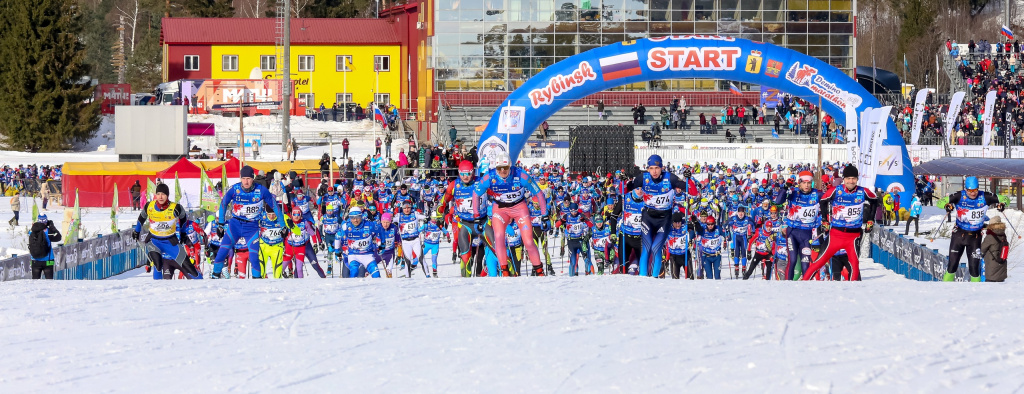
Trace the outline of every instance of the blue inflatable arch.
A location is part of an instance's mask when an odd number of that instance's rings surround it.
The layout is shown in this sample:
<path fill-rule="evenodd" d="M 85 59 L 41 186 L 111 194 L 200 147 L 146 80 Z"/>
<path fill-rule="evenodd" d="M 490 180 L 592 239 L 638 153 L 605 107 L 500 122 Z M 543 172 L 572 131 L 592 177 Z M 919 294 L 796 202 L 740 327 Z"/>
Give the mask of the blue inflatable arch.
<path fill-rule="evenodd" d="M 507 150 L 511 158 L 516 158 L 531 134 L 546 119 L 563 107 L 583 97 L 621 85 L 656 80 L 695 78 L 730 80 L 771 87 L 812 102 L 817 102 L 820 95 L 823 109 L 840 124 L 846 124 L 845 106 L 850 104 L 858 115 L 869 108 L 880 108 L 880 102 L 854 80 L 836 68 L 817 59 L 779 46 L 737 38 L 716 36 L 669 36 L 618 43 L 595 49 L 573 56 L 548 67 L 511 93 L 505 103 L 492 117 L 481 137 L 478 148 L 482 158 L 498 150 Z M 910 193 L 914 192 L 914 182 L 908 152 L 901 136 L 890 117 L 886 137 L 875 156 L 881 163 L 875 181 L 876 187 Z"/>

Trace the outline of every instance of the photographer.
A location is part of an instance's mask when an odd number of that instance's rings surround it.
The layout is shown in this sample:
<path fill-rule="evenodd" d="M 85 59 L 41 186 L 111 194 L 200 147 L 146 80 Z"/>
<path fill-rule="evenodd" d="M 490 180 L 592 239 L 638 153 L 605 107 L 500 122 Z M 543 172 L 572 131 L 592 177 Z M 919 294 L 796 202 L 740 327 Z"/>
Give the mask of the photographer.
<path fill-rule="evenodd" d="M 54 257 L 52 249 L 52 243 L 61 241 L 62 237 L 60 233 L 56 228 L 52 221 L 48 220 L 46 214 L 41 214 L 31 228 L 29 235 L 29 249 L 32 260 L 32 279 L 40 279 L 44 272 L 46 279 L 54 279 Z"/>

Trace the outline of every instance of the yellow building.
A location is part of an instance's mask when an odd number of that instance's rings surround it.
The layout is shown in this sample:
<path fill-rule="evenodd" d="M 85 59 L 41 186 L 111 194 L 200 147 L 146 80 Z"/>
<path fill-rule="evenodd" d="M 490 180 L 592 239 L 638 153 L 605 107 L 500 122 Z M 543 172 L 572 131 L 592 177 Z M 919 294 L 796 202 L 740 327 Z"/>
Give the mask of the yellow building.
<path fill-rule="evenodd" d="M 392 104 L 400 108 L 410 108 L 410 87 L 405 81 L 408 67 L 400 41 L 393 27 L 383 19 L 300 19 L 291 19 L 290 65 L 295 96 L 305 102 L 308 107 L 331 106 L 335 103 L 358 103 L 365 106 L 372 101 Z M 283 66 L 280 49 L 276 44 L 275 18 L 163 18 L 163 81 L 186 79 L 279 79 Z"/>

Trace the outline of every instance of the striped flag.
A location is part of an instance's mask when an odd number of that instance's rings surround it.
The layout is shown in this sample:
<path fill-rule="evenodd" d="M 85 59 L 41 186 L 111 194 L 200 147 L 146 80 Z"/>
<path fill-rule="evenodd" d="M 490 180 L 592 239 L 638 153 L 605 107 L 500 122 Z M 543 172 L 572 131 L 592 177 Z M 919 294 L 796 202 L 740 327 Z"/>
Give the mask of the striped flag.
<path fill-rule="evenodd" d="M 733 94 L 738 95 L 742 95 L 742 94 L 740 90 L 734 83 L 730 82 L 730 90 Z"/>
<path fill-rule="evenodd" d="M 1002 25 L 1000 33 L 1005 36 L 1008 40 L 1013 40 L 1014 38 L 1014 34 L 1006 25 Z"/>
<path fill-rule="evenodd" d="M 386 118 L 383 113 L 378 106 L 374 106 L 374 116 L 375 120 L 380 122 L 384 127 L 387 127 L 387 122 Z"/>

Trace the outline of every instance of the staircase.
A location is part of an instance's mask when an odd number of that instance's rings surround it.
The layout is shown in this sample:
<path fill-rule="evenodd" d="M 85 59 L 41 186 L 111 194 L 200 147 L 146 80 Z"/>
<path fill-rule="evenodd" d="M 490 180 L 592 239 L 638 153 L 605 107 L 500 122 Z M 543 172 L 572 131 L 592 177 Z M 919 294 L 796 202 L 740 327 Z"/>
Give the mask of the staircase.
<path fill-rule="evenodd" d="M 940 56 L 943 60 L 943 70 L 950 80 L 950 89 L 949 94 L 951 95 L 956 92 L 961 91 L 966 92 L 967 94 L 965 101 L 973 99 L 971 91 L 964 80 L 961 76 L 956 62 L 949 54 L 943 50 L 940 50 Z"/>
<path fill-rule="evenodd" d="M 593 125 L 633 125 L 631 107 L 605 107 L 606 116 L 599 120 L 595 108 L 565 107 L 547 119 L 549 127 L 548 141 L 567 141 L 570 127 Z M 476 126 L 487 125 L 496 108 L 480 107 L 456 107 L 450 110 L 442 109 L 439 113 L 438 131 L 435 136 L 435 142 L 447 141 L 449 128 L 454 126 L 458 134 L 458 138 L 468 145 L 477 145 L 481 133 L 475 131 Z M 724 125 L 719 122 L 717 134 L 700 134 L 699 114 L 703 112 L 709 120 L 711 115 L 719 116 L 722 107 L 690 107 L 685 127 L 681 130 L 677 130 L 662 128 L 662 144 L 679 144 L 693 142 L 711 142 L 722 143 L 726 142 L 725 131 L 729 128 L 739 141 L 738 125 Z M 772 123 L 762 125 L 750 124 L 748 115 L 747 132 L 748 143 L 755 143 L 755 138 L 760 138 L 762 143 L 808 143 L 811 139 L 805 134 L 793 135 L 783 121 L 782 127 L 783 131 L 778 139 L 772 138 Z M 634 140 L 637 145 L 647 145 L 641 137 L 641 131 L 650 130 L 651 123 L 660 121 L 660 107 L 649 107 L 644 122 L 634 127 Z M 539 130 L 533 130 L 534 134 L 530 140 L 540 139 Z M 769 114 L 775 112 L 769 108 Z"/>

